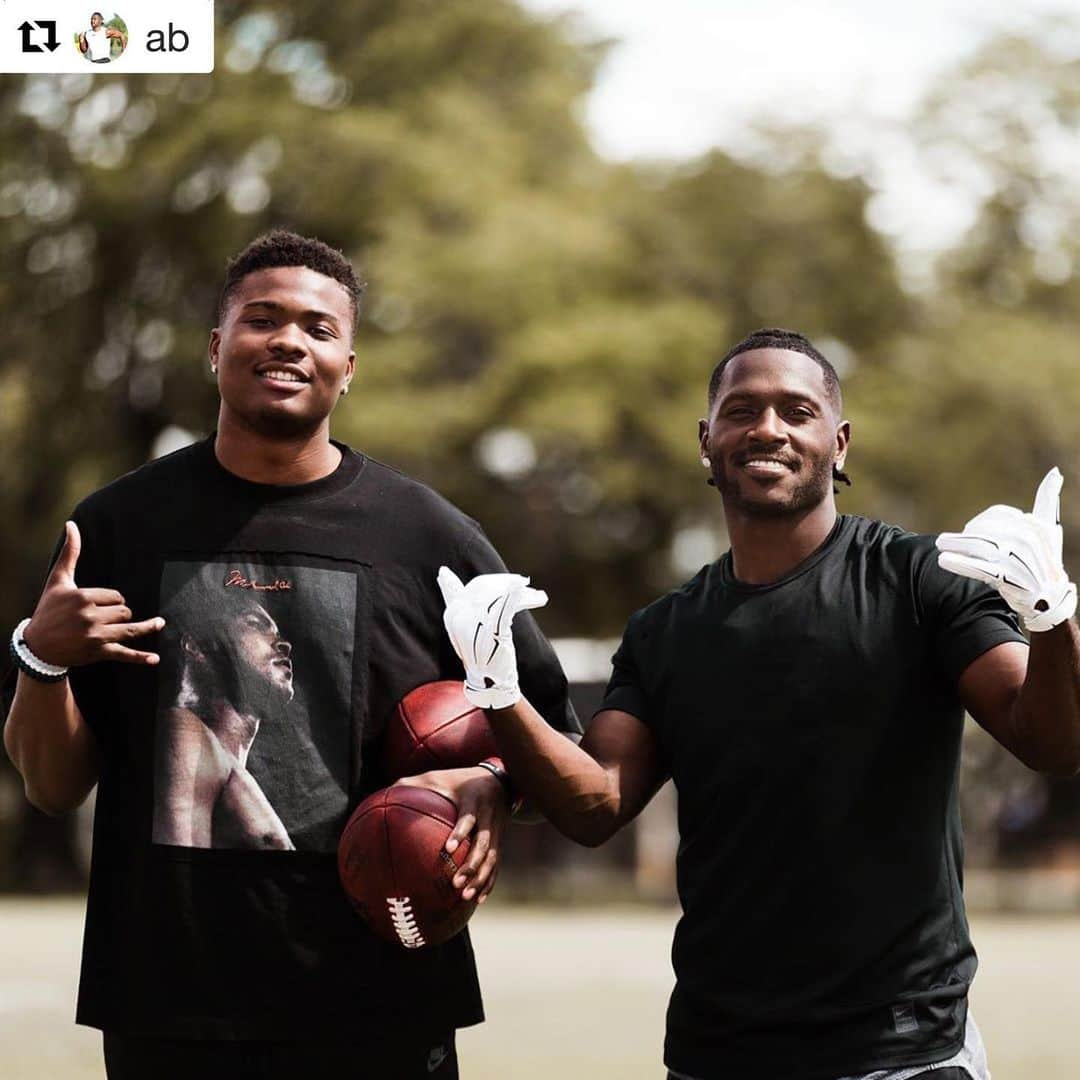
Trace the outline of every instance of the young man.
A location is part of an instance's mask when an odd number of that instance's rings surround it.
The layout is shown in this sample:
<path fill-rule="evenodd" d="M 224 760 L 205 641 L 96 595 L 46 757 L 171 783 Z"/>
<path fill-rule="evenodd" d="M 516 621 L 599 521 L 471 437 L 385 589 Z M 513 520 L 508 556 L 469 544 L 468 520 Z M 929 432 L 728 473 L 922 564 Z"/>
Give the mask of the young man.
<path fill-rule="evenodd" d="M 94 12 L 91 16 L 89 28 L 80 35 L 80 51 L 93 63 L 109 63 L 111 59 L 111 40 L 120 40 L 121 53 L 127 46 L 126 35 L 117 29 L 105 26 L 101 12 Z"/>
<path fill-rule="evenodd" d="M 468 574 L 504 568 L 478 527 L 428 488 L 330 438 L 329 415 L 352 379 L 359 285 L 347 260 L 319 242 L 279 231 L 255 241 L 230 264 L 208 353 L 221 398 L 216 435 L 134 471 L 91 495 L 76 508 L 37 607 L 12 638 L 20 669 L 4 741 L 36 806 L 56 814 L 76 806 L 97 783 L 93 854 L 77 1020 L 104 1030 L 107 1075 L 116 1078 L 350 1076 L 455 1077 L 454 1029 L 483 1019 L 469 936 L 411 953 L 375 938 L 349 907 L 336 877 L 336 841 L 353 805 L 384 782 L 378 767 L 379 738 L 396 702 L 419 684 L 461 674 L 442 632 L 435 570 L 446 560 Z M 457 802 L 459 835 L 475 828 L 475 845 L 456 882 L 466 898 L 487 895 L 508 803 L 500 777 L 482 767 L 414 777 Z M 553 725 L 575 730 L 565 677 L 532 621 L 519 628 L 523 684 Z"/>
<path fill-rule="evenodd" d="M 835 371 L 802 335 L 766 329 L 736 345 L 712 375 L 699 441 L 702 463 L 722 499 L 732 550 L 684 585 L 631 616 L 603 705 L 578 748 L 552 736 L 520 692 L 504 694 L 492 714 L 503 757 L 524 792 L 568 837 L 598 845 L 636 815 L 668 776 L 678 790 L 678 889 L 684 911 L 672 949 L 677 981 L 668 1012 L 665 1060 L 672 1077 L 703 1080 L 988 1079 L 985 1054 L 966 1005 L 976 963 L 963 907 L 957 773 L 964 709 L 1030 767 L 1068 775 L 1080 769 L 1080 672 L 1075 589 L 1063 571 L 1057 509 L 1061 477 L 1054 469 L 1040 487 L 1033 514 L 997 506 L 974 518 L 961 535 L 917 536 L 880 522 L 836 513 L 833 480 L 841 478 L 849 443 Z M 516 609 L 536 605 L 516 575 L 484 576 L 464 586 L 444 569 L 445 619 L 474 695 L 514 679 L 507 676 L 507 623 Z M 1032 634 L 1028 648 L 1015 615 Z"/>

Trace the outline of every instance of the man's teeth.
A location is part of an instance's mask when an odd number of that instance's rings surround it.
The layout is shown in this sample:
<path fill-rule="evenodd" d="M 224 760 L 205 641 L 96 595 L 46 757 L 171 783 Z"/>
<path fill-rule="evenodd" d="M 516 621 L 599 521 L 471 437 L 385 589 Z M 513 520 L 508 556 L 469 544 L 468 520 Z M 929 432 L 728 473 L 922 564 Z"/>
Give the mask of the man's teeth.
<path fill-rule="evenodd" d="M 292 372 L 273 370 L 259 372 L 259 377 L 267 379 L 273 379 L 283 381 L 301 382 L 306 381 L 300 376 Z"/>
<path fill-rule="evenodd" d="M 786 470 L 787 466 L 782 462 L 772 459 L 750 459 L 744 465 L 748 467 L 764 468 L 776 471 Z"/>

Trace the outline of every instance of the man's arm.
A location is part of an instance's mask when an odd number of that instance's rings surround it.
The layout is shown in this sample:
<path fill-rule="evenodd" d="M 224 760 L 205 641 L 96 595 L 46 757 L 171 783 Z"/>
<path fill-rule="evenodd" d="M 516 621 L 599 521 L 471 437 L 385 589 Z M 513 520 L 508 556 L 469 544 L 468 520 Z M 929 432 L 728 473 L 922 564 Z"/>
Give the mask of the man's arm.
<path fill-rule="evenodd" d="M 547 594 L 529 587 L 529 579 L 510 573 L 481 574 L 465 585 L 445 566 L 439 569 L 438 581 L 445 603 L 444 624 L 451 642 L 465 669 L 464 695 L 471 703 L 488 711 L 502 757 L 511 776 L 529 802 L 569 838 L 591 847 L 601 844 L 642 809 L 665 779 L 665 768 L 654 737 L 645 723 L 631 713 L 611 708 L 598 712 L 579 746 L 551 727 L 521 693 L 511 624 L 516 613 L 545 605 Z"/>
<path fill-rule="evenodd" d="M 994 505 L 967 522 L 962 533 L 942 533 L 936 541 L 939 568 L 993 587 L 1021 620 L 1030 635 L 1030 652 L 1022 642 L 1005 642 L 987 650 L 964 668 L 957 683 L 962 701 L 977 721 L 1027 766 L 1043 772 L 1071 777 L 1080 770 L 1080 637 L 1073 617 L 1077 604 L 1077 588 L 1069 579 L 1062 560 L 1063 534 L 1060 522 L 1060 495 L 1064 477 L 1053 467 L 1040 482 L 1030 513 L 1006 505 Z"/>
<path fill-rule="evenodd" d="M 4 747 L 23 779 L 27 799 L 39 810 L 52 815 L 62 814 L 82 804 L 97 781 L 99 765 L 97 747 L 93 734 L 80 713 L 67 680 L 47 685 L 19 673 L 15 695 L 4 729 Z"/>
<path fill-rule="evenodd" d="M 667 778 L 652 732 L 641 720 L 626 712 L 608 709 L 597 713 L 579 746 L 549 726 L 523 697 L 512 706 L 488 712 L 508 771 L 527 798 L 564 836 L 589 847 L 602 844 L 640 812 Z"/>
<path fill-rule="evenodd" d="M 46 813 L 61 814 L 81 804 L 93 787 L 98 775 L 97 747 L 93 734 L 77 706 L 68 680 L 44 684 L 20 672 L 15 697 L 4 728 L 4 746 L 22 777 L 28 799 Z M 164 620 L 158 617 L 135 623 L 122 595 L 113 589 L 77 587 L 74 574 L 81 549 L 81 536 L 75 522 L 67 522 L 63 545 L 54 563 L 37 606 L 22 636 L 28 649 L 41 660 L 59 667 L 73 667 L 107 660 L 140 664 L 157 664 L 158 656 L 123 644 L 162 628 Z"/>
<path fill-rule="evenodd" d="M 1018 642 L 1003 643 L 981 655 L 966 668 L 959 681 L 960 699 L 977 722 L 1029 768 L 1052 775 L 1071 776 L 1080 772 L 1080 630 L 1071 618 L 1048 632 L 1032 634 L 1030 648 Z"/>

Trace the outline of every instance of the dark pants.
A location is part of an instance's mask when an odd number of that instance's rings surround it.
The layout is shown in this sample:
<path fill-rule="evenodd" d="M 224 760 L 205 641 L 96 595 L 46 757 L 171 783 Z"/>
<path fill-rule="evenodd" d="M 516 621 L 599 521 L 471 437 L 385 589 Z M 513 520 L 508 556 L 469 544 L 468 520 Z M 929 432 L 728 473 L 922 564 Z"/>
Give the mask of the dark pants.
<path fill-rule="evenodd" d="M 104 1057 L 108 1080 L 296 1080 L 300 1077 L 316 1080 L 458 1080 L 458 1065 L 453 1031 L 440 1039 L 420 1036 L 351 1043 L 315 1041 L 286 1043 L 271 1042 L 140 1039 L 109 1032 L 104 1033 Z"/>

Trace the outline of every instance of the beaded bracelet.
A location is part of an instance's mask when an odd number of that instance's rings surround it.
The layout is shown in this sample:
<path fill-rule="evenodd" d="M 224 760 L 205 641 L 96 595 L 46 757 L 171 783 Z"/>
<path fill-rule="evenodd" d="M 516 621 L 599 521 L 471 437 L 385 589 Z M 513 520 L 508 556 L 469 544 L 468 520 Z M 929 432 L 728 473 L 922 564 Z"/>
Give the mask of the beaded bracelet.
<path fill-rule="evenodd" d="M 26 628 L 30 622 L 30 618 L 25 618 L 16 627 L 10 642 L 10 652 L 20 671 L 38 681 L 46 683 L 56 683 L 67 677 L 68 668 L 47 663 L 36 656 L 30 649 L 23 638 Z"/>

